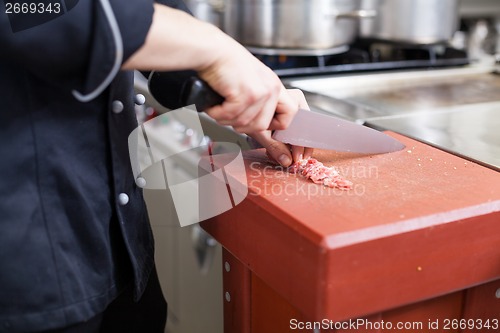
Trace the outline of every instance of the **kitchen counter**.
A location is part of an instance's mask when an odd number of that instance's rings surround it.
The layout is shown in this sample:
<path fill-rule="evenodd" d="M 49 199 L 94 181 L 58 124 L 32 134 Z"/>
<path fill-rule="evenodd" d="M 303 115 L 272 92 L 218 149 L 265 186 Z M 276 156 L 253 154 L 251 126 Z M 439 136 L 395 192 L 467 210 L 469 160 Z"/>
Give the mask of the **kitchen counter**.
<path fill-rule="evenodd" d="M 465 105 L 435 111 L 431 113 L 427 112 L 418 112 L 405 115 L 388 116 L 370 119 L 365 122 L 368 126 L 380 129 L 389 129 L 438 147 L 442 147 L 448 151 L 468 158 L 500 171 L 500 131 L 500 102 L 493 102 L 470 105 Z"/>
<path fill-rule="evenodd" d="M 342 175 L 355 184 L 350 192 L 325 188 L 272 166 L 262 150 L 245 152 L 246 173 L 232 174 L 233 180 L 249 186 L 249 196 L 239 205 L 225 213 L 202 223 L 202 227 L 224 246 L 225 332 L 289 332 L 289 319 L 341 321 L 356 318 L 368 318 L 375 320 L 419 319 L 426 322 L 433 318 L 499 318 L 500 308 L 500 223 L 500 173 L 400 135 L 388 132 L 406 145 L 406 149 L 394 153 L 368 156 L 317 151 L 316 158 L 328 165 L 336 165 Z"/>
<path fill-rule="evenodd" d="M 500 155 L 498 127 L 500 120 L 500 77 L 491 65 L 477 65 L 468 67 L 425 71 L 413 71 L 369 74 L 354 76 L 297 79 L 290 81 L 289 85 L 303 89 L 313 110 L 328 113 L 382 130 L 389 130 L 427 143 L 500 171 Z"/>

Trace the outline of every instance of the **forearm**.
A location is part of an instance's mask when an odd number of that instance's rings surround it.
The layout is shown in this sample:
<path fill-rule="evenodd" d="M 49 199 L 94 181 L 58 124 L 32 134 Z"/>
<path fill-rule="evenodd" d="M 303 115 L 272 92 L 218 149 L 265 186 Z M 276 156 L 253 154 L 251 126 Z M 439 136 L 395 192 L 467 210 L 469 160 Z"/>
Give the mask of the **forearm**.
<path fill-rule="evenodd" d="M 151 70 L 165 71 L 189 69 L 200 70 L 209 66 L 217 60 L 220 56 L 219 52 L 223 52 L 219 46 L 229 42 L 230 38 L 224 34 L 216 27 L 196 19 L 186 13 L 156 3 L 151 27 L 149 31 L 144 45 L 125 62 L 121 68 L 126 69 Z"/>
<path fill-rule="evenodd" d="M 181 11 L 160 5 L 155 5 L 153 19 L 144 45 L 127 60 L 121 68 L 126 69 L 169 71 L 190 69 L 197 71 L 199 76 L 224 98 L 224 102 L 204 111 L 223 125 L 231 125 L 238 131 L 247 133 L 271 129 L 285 129 L 297 111 L 297 104 L 287 93 L 278 76 L 241 45 L 212 25 L 200 21 Z"/>

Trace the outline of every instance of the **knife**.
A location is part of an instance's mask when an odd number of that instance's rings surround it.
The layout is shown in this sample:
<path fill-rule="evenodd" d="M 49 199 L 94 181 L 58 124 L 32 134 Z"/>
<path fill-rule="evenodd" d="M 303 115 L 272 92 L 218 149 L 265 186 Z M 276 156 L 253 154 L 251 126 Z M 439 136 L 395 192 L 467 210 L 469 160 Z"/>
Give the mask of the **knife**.
<path fill-rule="evenodd" d="M 328 116 L 304 109 L 299 110 L 287 129 L 274 131 L 272 138 L 276 140 L 293 145 L 345 152 L 352 152 L 366 154 L 374 154 L 394 152 L 403 149 L 404 145 L 395 139 L 377 130 L 332 116 Z M 157 101 L 167 107 L 174 105 L 195 105 L 199 113 L 213 106 L 224 103 L 224 98 L 216 92 L 203 80 L 195 76 L 189 76 L 179 85 L 180 72 L 175 72 L 176 82 L 171 81 L 165 76 L 169 73 L 152 72 L 148 81 L 150 91 Z M 165 96 L 164 92 L 170 92 L 170 96 L 177 96 L 178 100 L 169 101 Z"/>

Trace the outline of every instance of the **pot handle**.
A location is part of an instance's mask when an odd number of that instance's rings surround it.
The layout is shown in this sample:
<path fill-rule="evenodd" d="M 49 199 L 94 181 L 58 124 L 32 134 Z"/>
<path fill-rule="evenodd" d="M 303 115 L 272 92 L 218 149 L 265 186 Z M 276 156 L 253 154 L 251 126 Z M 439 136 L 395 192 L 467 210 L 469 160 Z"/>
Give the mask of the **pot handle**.
<path fill-rule="evenodd" d="M 377 11 L 375 10 L 365 10 L 361 9 L 363 10 L 358 10 L 347 12 L 335 12 L 327 14 L 325 15 L 332 18 L 334 18 L 358 19 L 371 18 L 378 16 L 377 15 Z"/>

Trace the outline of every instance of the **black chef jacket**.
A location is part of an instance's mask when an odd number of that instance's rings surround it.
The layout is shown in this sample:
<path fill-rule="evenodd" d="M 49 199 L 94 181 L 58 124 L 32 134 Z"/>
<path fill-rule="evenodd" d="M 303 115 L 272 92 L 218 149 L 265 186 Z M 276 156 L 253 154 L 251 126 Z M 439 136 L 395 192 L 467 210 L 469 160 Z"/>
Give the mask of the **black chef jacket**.
<path fill-rule="evenodd" d="M 132 73 L 123 72 L 113 73 L 118 51 L 123 51 L 122 63 L 143 44 L 151 23 L 153 11 L 152 0 L 83 0 L 65 2 L 77 4 L 63 15 L 32 28 L 14 32 L 1 1 L 0 24 L 0 327 L 0 332 L 22 332 L 60 327 L 86 320 L 102 311 L 126 285 L 133 283 L 136 298 L 140 297 L 153 265 L 153 240 L 141 190 L 136 185 L 131 171 L 127 143 L 128 135 L 137 126 L 134 110 Z M 104 8 L 106 4 L 111 5 L 111 14 L 117 24 L 124 45 L 118 49 L 109 14 Z M 97 91 L 97 97 L 85 102 L 76 99 L 75 90 L 84 95 Z M 114 80 L 98 90 L 108 76 Z M 176 1 L 167 1 L 168 5 L 177 6 Z"/>

